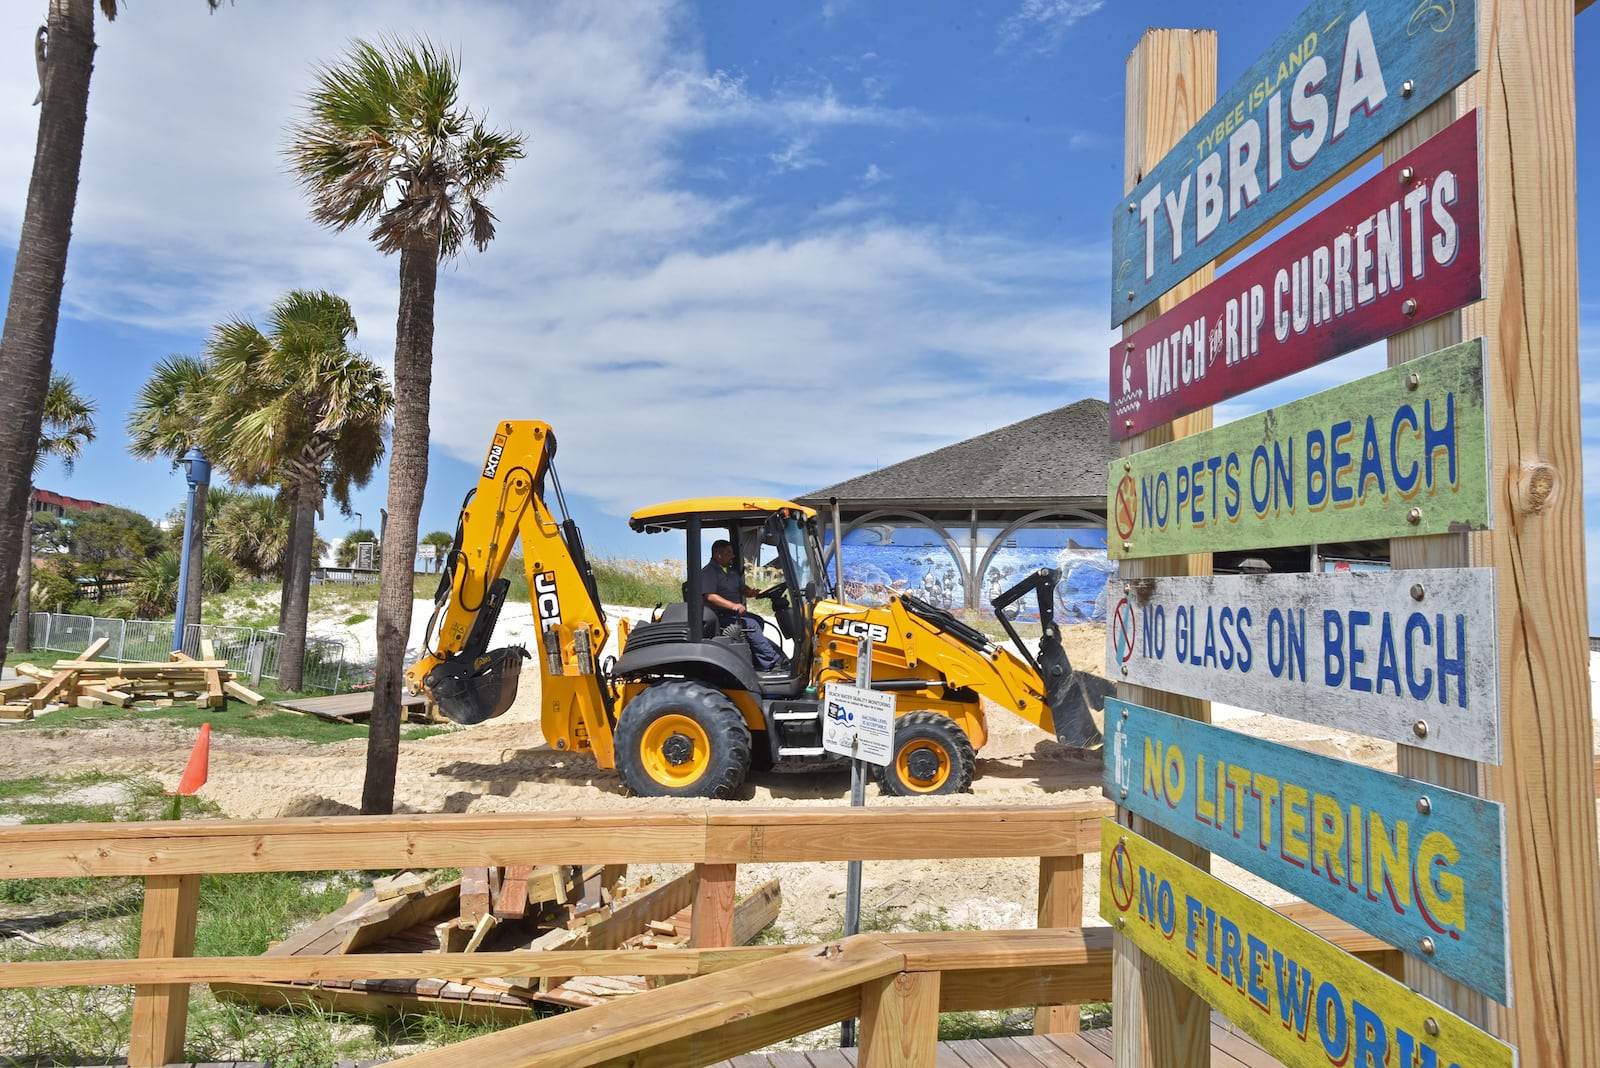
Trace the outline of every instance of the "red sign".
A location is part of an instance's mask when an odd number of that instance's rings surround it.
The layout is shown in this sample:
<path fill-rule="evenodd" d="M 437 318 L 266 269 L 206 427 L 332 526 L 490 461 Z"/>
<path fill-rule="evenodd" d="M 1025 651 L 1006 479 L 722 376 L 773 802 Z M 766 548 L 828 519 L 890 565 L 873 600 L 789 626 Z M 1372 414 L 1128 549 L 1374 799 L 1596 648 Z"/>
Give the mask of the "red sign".
<path fill-rule="evenodd" d="M 1324 211 L 1112 347 L 1110 361 L 1111 439 L 1126 438 L 1387 337 L 1482 297 L 1477 111 L 1473 111 Z"/>

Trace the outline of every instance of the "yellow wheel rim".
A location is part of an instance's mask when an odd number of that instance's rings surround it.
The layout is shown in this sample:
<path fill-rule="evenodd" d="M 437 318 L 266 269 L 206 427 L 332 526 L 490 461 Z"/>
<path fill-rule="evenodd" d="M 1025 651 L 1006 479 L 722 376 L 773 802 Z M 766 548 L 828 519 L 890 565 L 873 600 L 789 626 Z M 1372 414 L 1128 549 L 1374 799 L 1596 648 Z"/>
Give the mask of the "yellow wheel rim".
<path fill-rule="evenodd" d="M 917 740 L 903 746 L 896 754 L 896 769 L 899 780 L 911 791 L 921 793 L 934 793 L 947 783 L 952 773 L 952 764 L 948 752 L 941 746 L 929 741 Z M 913 771 L 913 767 L 924 774 L 920 775 Z"/>
<path fill-rule="evenodd" d="M 669 714 L 656 719 L 645 728 L 641 741 L 640 759 L 645 771 L 653 781 L 670 788 L 678 788 L 693 784 L 706 772 L 710 759 L 710 740 L 702 726 L 690 717 L 679 714 Z"/>

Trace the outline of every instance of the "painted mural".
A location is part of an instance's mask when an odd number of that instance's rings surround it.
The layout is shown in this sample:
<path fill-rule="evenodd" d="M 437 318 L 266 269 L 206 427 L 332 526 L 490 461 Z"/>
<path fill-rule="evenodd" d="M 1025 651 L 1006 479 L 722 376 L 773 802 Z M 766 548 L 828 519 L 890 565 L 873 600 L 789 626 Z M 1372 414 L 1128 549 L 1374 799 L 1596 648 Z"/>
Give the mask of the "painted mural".
<path fill-rule="evenodd" d="M 856 603 L 883 604 L 899 593 L 910 593 L 938 607 L 956 611 L 963 607 L 966 592 L 957 560 L 946 543 L 929 529 L 878 524 L 854 530 L 845 536 L 843 561 L 845 598 Z M 1108 578 L 1116 573 L 1116 565 L 1108 559 L 1103 528 L 1034 528 L 1013 532 L 990 561 L 984 575 L 980 600 L 985 615 L 993 615 L 988 601 L 1034 570 L 1043 567 L 1059 568 L 1063 574 L 1055 592 L 1058 623 L 1103 622 L 1106 616 L 1105 589 Z M 979 530 L 979 559 L 1001 530 Z M 1036 619 L 1037 614 L 1028 603 L 1017 618 L 1024 620 Z"/>

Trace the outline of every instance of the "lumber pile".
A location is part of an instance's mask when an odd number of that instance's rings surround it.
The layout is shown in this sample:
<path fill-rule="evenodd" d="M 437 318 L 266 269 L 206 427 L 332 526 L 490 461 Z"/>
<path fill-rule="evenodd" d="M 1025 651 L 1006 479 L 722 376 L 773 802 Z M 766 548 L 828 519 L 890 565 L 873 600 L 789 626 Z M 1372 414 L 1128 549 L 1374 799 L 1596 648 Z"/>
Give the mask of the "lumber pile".
<path fill-rule="evenodd" d="M 109 642 L 102 637 L 76 658 L 57 661 L 51 669 L 22 663 L 16 669 L 21 677 L 3 692 L 4 704 L 0 706 L 0 718 L 31 718 L 32 714 L 51 706 L 68 705 L 90 708 L 111 704 L 120 707 L 164 707 L 180 701 L 204 708 L 222 708 L 230 695 L 251 705 L 261 704 L 263 697 L 234 680 L 226 662 L 209 655 L 199 661 L 181 652 L 173 652 L 167 661 L 137 662 L 116 662 L 97 659 Z"/>
<path fill-rule="evenodd" d="M 404 873 L 375 880 L 371 888 L 355 894 L 345 906 L 269 949 L 266 956 L 332 956 L 368 953 L 492 953 L 509 951 L 621 949 L 642 952 L 688 945 L 697 875 L 694 871 L 658 884 L 651 876 L 628 881 L 625 866 L 514 865 L 463 869 L 460 879 L 435 887 L 433 874 Z M 267 1007 L 313 1004 L 326 1010 L 376 1015 L 442 1010 L 455 1018 L 517 1022 L 549 1011 L 549 1007 L 580 1008 L 645 991 L 653 982 L 642 975 L 503 978 L 309 980 L 212 983 L 212 990 L 221 998 Z M 776 919 L 782 899 L 776 878 L 739 902 L 735 916 L 735 945 L 746 944 Z"/>

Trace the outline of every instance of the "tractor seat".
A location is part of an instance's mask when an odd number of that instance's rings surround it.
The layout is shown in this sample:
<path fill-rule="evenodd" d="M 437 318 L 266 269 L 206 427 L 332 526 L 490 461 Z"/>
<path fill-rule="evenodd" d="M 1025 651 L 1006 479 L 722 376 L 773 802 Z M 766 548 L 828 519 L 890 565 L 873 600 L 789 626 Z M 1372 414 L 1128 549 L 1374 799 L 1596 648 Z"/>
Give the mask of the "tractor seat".
<path fill-rule="evenodd" d="M 688 606 L 682 602 L 674 602 L 662 606 L 659 616 L 655 621 L 661 623 L 673 623 L 685 628 L 688 620 Z M 718 632 L 716 614 L 710 606 L 702 606 L 702 637 L 710 639 L 716 636 Z"/>

